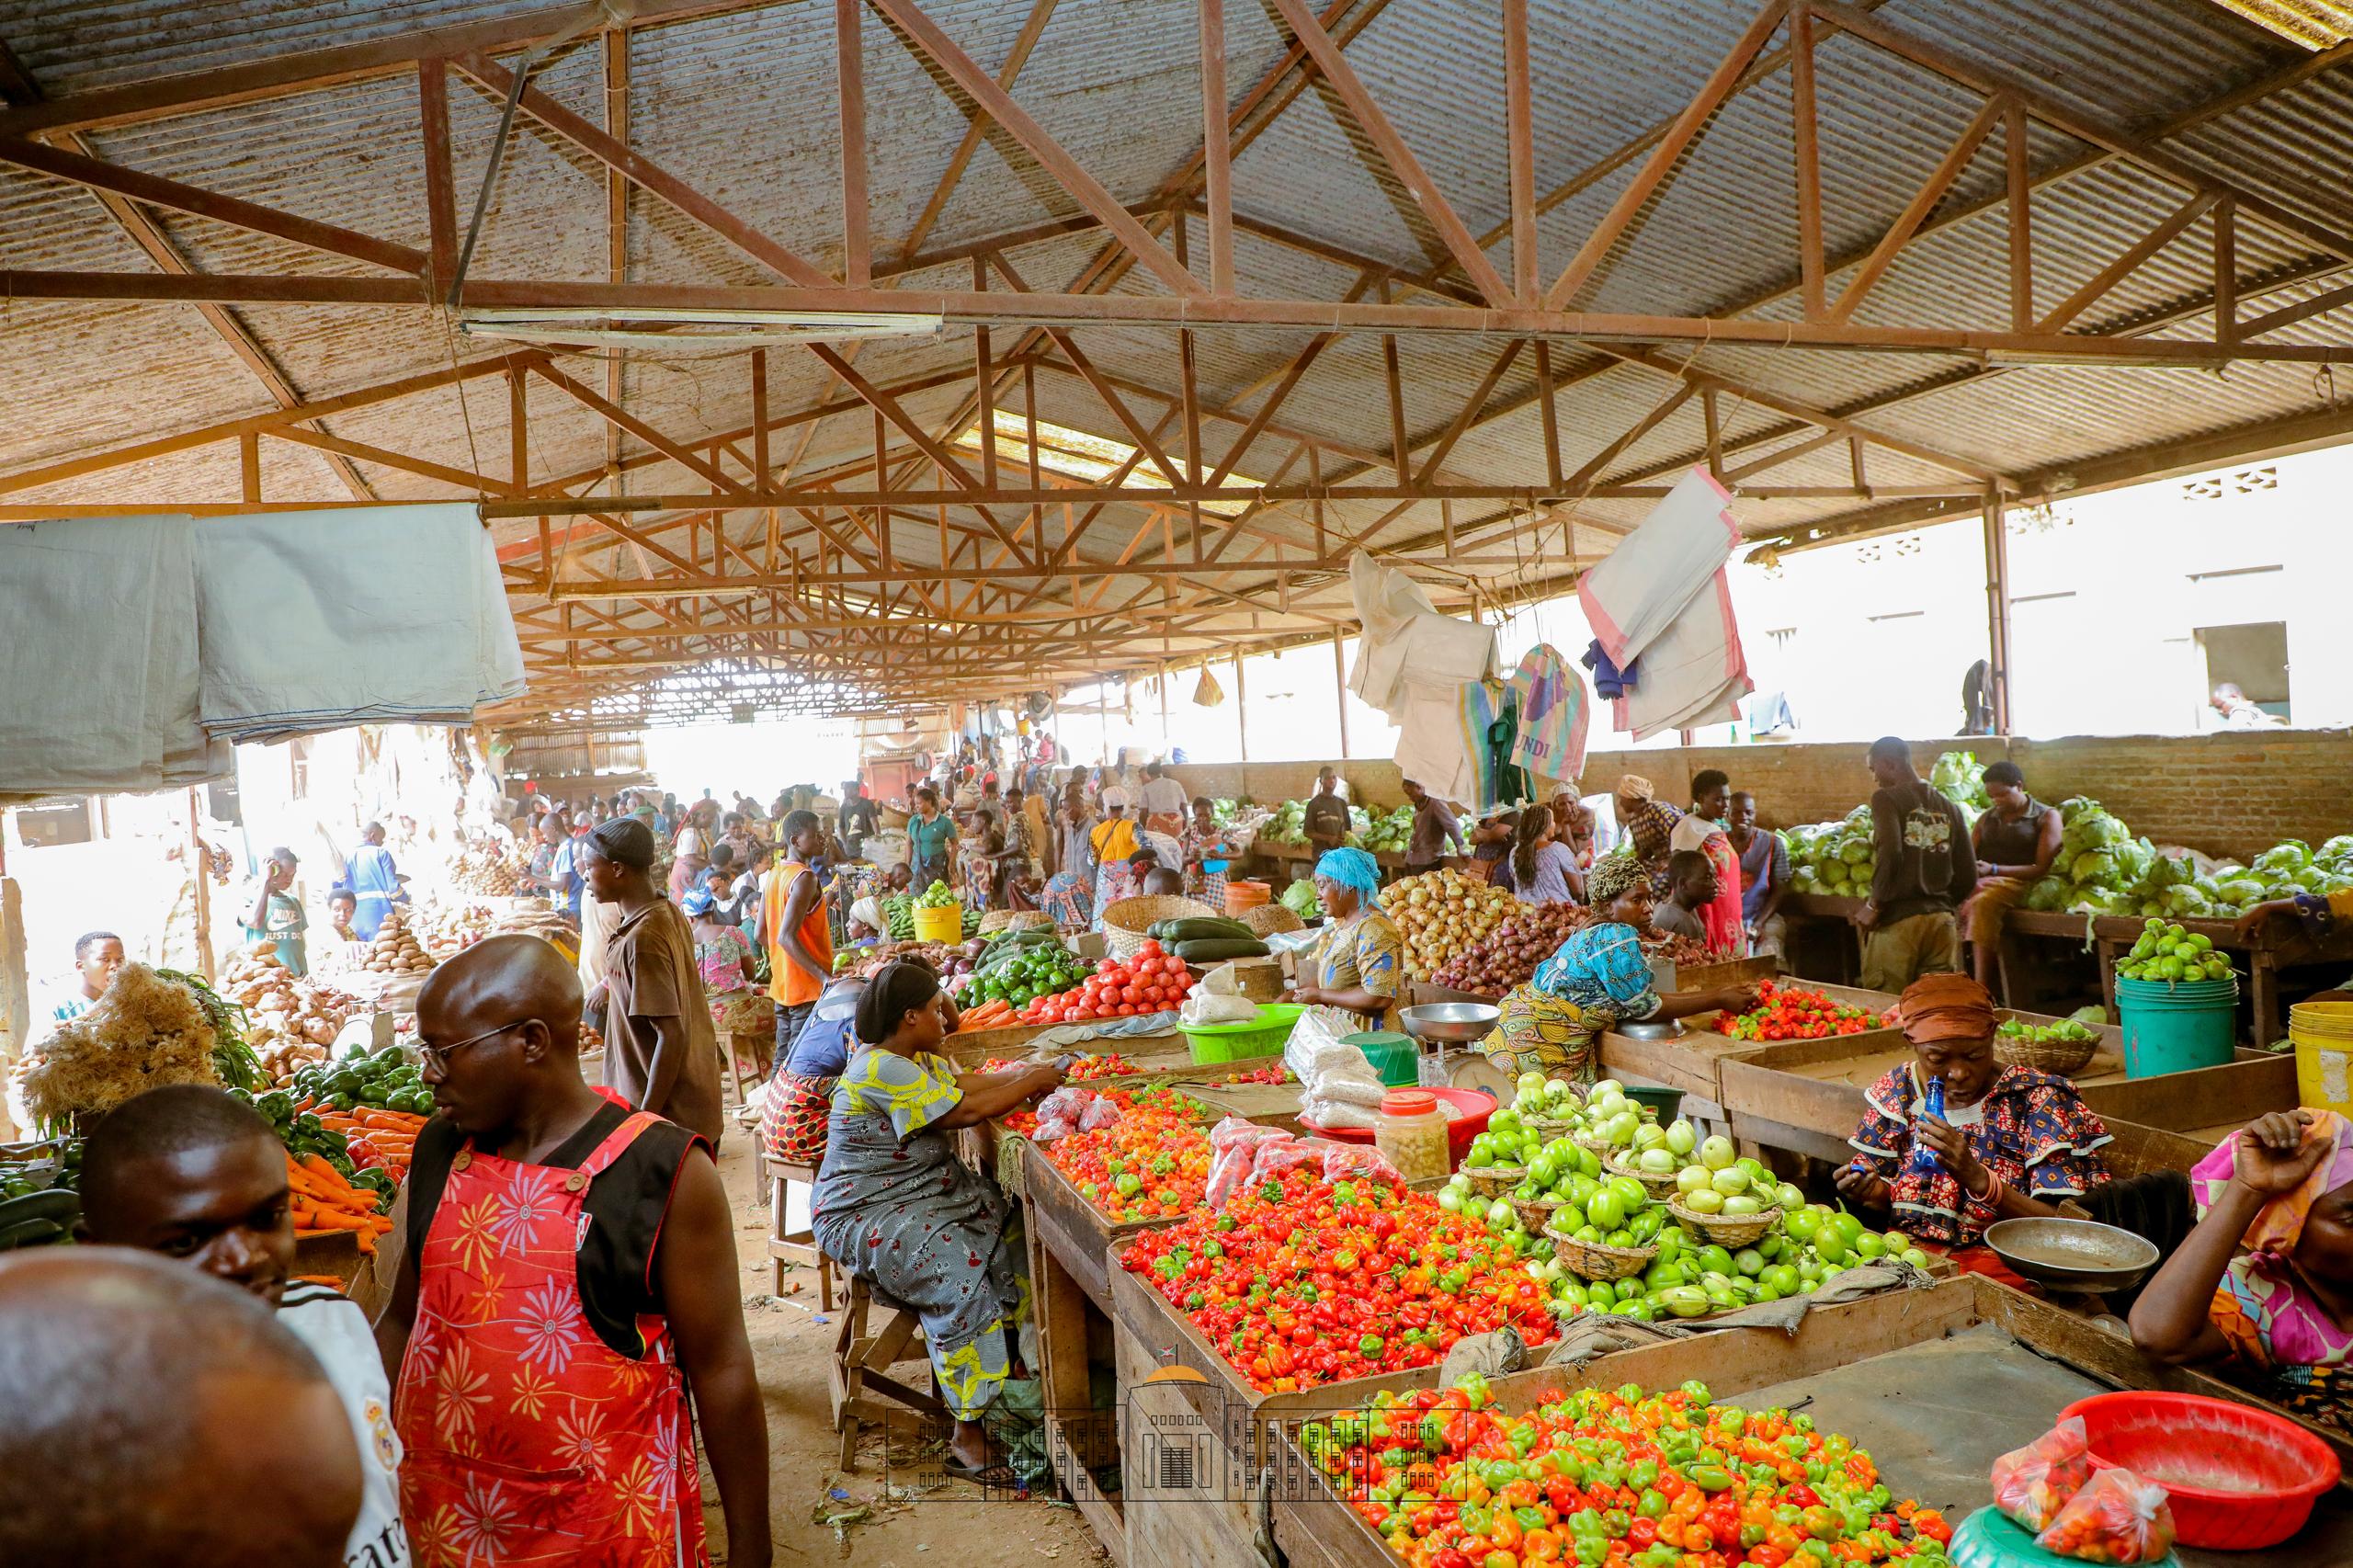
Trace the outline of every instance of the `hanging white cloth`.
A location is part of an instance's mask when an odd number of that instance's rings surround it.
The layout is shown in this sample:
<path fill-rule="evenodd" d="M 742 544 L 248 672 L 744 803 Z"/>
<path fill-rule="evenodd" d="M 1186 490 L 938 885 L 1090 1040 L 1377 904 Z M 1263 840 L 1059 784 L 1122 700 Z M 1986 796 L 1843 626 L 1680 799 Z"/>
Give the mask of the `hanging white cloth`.
<path fill-rule="evenodd" d="M 1659 501 L 1640 525 L 1578 581 L 1578 598 L 1597 640 L 1620 671 L 1638 658 L 1644 660 L 1642 679 L 1649 680 L 1648 650 L 1726 563 L 1742 537 L 1728 506 L 1730 493 L 1703 468 L 1695 466 Z"/>
<path fill-rule="evenodd" d="M 208 733 L 236 741 L 269 741 L 362 722 L 470 722 L 476 705 L 514 697 L 525 690 L 520 652 L 491 539 L 472 503 L 246 516 L 209 523 L 197 533 L 197 612 L 202 628 L 201 717 Z"/>
<path fill-rule="evenodd" d="M 198 725 L 198 620 L 191 593 L 194 521 L 186 516 L 78 518 L 0 526 L 0 608 L 9 630 L 0 640 L 0 799 L 13 804 L 63 794 L 141 791 L 227 777 L 233 766 L 228 745 L 209 742 Z"/>
<path fill-rule="evenodd" d="M 1637 742 L 1665 732 L 1736 720 L 1740 700 L 1753 688 L 1738 633 L 1726 573 L 1720 568 L 1707 585 L 1643 653 L 1639 685 L 1614 701 L 1615 728 L 1631 731 Z"/>
<path fill-rule="evenodd" d="M 1426 592 L 1403 574 L 1359 551 L 1350 559 L 1351 589 L 1363 631 L 1350 684 L 1357 695 L 1383 712 L 1401 731 L 1394 759 L 1404 776 L 1442 798 L 1466 801 L 1478 798 L 1478 773 L 1463 727 L 1461 688 L 1467 682 L 1500 678 L 1495 629 L 1482 623 L 1440 614 Z"/>

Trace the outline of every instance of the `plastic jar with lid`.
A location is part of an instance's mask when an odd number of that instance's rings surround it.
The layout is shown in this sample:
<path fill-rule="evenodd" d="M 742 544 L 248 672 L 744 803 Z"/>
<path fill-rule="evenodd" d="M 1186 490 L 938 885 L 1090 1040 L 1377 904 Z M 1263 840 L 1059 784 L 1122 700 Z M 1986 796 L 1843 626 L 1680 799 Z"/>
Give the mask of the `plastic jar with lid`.
<path fill-rule="evenodd" d="M 1376 1147 L 1407 1183 L 1446 1177 L 1451 1167 L 1448 1111 L 1430 1092 L 1417 1089 L 1398 1089 L 1384 1095 L 1375 1117 L 1373 1133 Z"/>

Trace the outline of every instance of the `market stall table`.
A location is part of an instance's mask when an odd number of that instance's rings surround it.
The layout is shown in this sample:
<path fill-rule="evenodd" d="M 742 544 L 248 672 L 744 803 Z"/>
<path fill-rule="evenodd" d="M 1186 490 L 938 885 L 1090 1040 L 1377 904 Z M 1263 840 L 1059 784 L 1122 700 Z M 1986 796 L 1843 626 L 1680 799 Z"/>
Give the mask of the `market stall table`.
<path fill-rule="evenodd" d="M 2114 1389 L 2168 1389 L 2232 1401 L 2291 1419 L 2287 1413 L 2197 1371 L 2157 1368 L 2121 1337 L 2057 1308 L 1977 1277 L 1961 1277 L 1925 1290 L 1895 1292 L 1809 1313 L 1796 1332 L 1731 1330 L 1602 1356 L 1579 1368 L 1543 1368 L 1491 1381 L 1491 1390 L 1503 1410 L 1526 1411 L 1552 1392 L 1635 1383 L 1645 1390 L 1673 1389 L 1689 1378 L 1704 1381 L 1716 1400 L 1753 1409 L 1803 1407 L 1819 1430 L 1841 1433 L 1870 1452 L 1891 1491 L 1944 1509 L 1952 1524 L 1990 1500 L 1993 1460 L 2040 1435 L 2076 1399 Z M 1269 1485 L 1272 1537 L 1293 1568 L 1392 1568 L 1397 1558 L 1299 1450 L 1296 1421 L 1286 1421 L 1277 1440 L 1280 1455 Z M 2353 1561 L 2353 1500 L 2342 1486 L 2323 1497 L 2302 1531 L 2276 1549 L 2226 1553 L 2177 1547 L 2187 1568 L 2303 1568 Z M 2353 1440 L 2313 1427 L 2342 1460 L 2353 1464 Z"/>

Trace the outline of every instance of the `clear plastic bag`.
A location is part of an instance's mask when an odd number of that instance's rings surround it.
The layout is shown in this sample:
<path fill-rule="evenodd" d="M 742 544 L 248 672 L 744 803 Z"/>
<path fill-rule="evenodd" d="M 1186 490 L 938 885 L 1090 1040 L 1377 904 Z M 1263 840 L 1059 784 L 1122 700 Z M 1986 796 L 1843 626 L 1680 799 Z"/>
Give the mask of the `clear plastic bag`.
<path fill-rule="evenodd" d="M 2121 1468 L 2099 1471 L 2063 1506 L 2049 1526 L 2037 1537 L 2037 1544 L 2047 1551 L 2086 1562 L 2108 1564 L 2143 1564 L 2163 1561 L 2174 1543 L 2175 1525 L 2165 1487 Z"/>
<path fill-rule="evenodd" d="M 2040 1532 L 2051 1524 L 2062 1508 L 2092 1476 L 2085 1423 L 2080 1416 L 2068 1418 L 2026 1446 L 1999 1457 L 1991 1471 L 1994 1506 L 2024 1528 Z"/>
<path fill-rule="evenodd" d="M 1399 1174 L 1388 1159 L 1376 1149 L 1361 1145 L 1317 1141 L 1323 1150 L 1323 1172 L 1325 1181 L 1333 1182 L 1372 1176 L 1397 1177 Z"/>
<path fill-rule="evenodd" d="M 1078 1126 L 1081 1131 L 1092 1131 L 1120 1119 L 1121 1111 L 1118 1104 L 1107 1098 L 1096 1097 L 1086 1108 L 1079 1118 Z"/>
<path fill-rule="evenodd" d="M 1050 1120 L 1064 1120 L 1075 1123 L 1097 1096 L 1095 1091 L 1079 1085 L 1066 1085 L 1049 1093 L 1040 1103 L 1037 1112 L 1041 1123 Z"/>
<path fill-rule="evenodd" d="M 1072 1135 L 1078 1131 L 1077 1123 L 1065 1118 L 1041 1118 L 1029 1135 L 1033 1143 L 1050 1142 Z"/>
<path fill-rule="evenodd" d="M 1212 1155 L 1211 1169 L 1205 1186 L 1205 1198 L 1211 1209 L 1221 1209 L 1232 1195 L 1250 1181 L 1256 1147 L 1266 1140 L 1286 1136 L 1279 1130 L 1229 1117 L 1220 1121 L 1210 1135 Z"/>

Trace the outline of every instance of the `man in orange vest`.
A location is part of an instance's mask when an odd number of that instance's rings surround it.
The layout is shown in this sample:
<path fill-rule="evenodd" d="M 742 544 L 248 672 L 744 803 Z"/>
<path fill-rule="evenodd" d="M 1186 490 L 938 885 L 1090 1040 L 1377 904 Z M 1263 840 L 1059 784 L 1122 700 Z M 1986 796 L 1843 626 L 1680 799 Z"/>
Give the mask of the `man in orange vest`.
<path fill-rule="evenodd" d="M 764 896 L 761 926 L 771 969 L 770 996 L 777 1005 L 775 1061 L 781 1065 L 831 974 L 833 966 L 830 926 L 818 880 L 810 864 L 824 846 L 824 835 L 817 817 L 809 811 L 792 811 L 781 824 L 786 857 L 772 872 Z"/>

